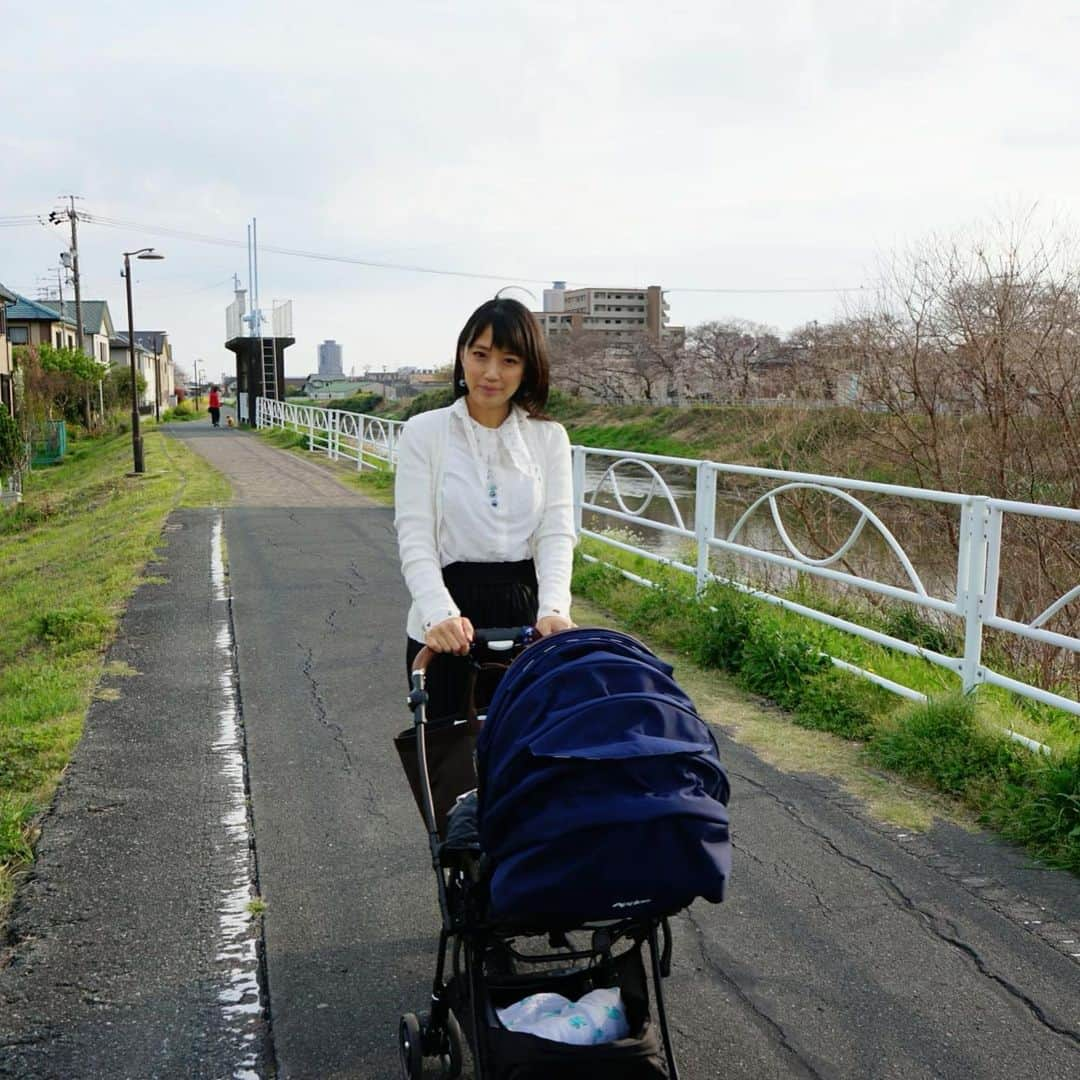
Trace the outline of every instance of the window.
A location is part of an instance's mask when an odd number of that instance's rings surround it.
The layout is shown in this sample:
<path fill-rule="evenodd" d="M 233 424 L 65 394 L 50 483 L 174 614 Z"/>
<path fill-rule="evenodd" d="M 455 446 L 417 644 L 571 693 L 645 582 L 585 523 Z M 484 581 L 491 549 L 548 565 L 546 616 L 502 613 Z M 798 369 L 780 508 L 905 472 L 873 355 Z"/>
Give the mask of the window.
<path fill-rule="evenodd" d="M 62 331 L 57 330 L 54 335 L 55 347 L 59 349 L 63 347 L 63 338 Z"/>
<path fill-rule="evenodd" d="M 9 340 L 12 345 L 24 345 L 29 344 L 28 326 L 13 326 L 9 328 L 8 336 Z"/>

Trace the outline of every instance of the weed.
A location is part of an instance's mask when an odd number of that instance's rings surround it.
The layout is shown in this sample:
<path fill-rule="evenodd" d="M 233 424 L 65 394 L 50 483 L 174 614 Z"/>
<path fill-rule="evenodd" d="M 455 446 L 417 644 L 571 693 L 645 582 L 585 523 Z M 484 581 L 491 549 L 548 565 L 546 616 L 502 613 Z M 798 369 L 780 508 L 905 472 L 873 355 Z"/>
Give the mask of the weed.
<path fill-rule="evenodd" d="M 988 781 L 1018 782 L 1023 774 L 1021 755 L 1029 753 L 1000 735 L 990 733 L 978 723 L 974 701 L 966 697 L 952 696 L 910 708 L 883 725 L 870 743 L 871 755 L 884 767 L 933 785 L 950 794 L 964 797 L 981 809 Z"/>
<path fill-rule="evenodd" d="M 795 723 L 806 728 L 829 732 L 846 739 L 865 740 L 875 731 L 875 718 L 888 711 L 895 704 L 895 698 L 866 680 L 831 666 L 805 680 L 794 718 Z"/>
<path fill-rule="evenodd" d="M 1021 782 L 1012 781 L 1004 784 L 998 798 L 986 809 L 985 818 L 1008 838 L 1025 844 L 1038 856 L 1050 864 L 1080 873 L 1080 750 L 1065 757 L 1048 760 L 1040 756 L 1029 763 Z"/>
<path fill-rule="evenodd" d="M 698 631 L 690 645 L 690 653 L 700 665 L 707 668 L 717 668 L 728 673 L 738 672 L 742 666 L 743 648 L 757 618 L 759 605 L 745 594 L 728 585 L 713 584 L 706 589 L 701 610 L 696 621 Z"/>
<path fill-rule="evenodd" d="M 829 662 L 813 639 L 797 630 L 786 627 L 776 618 L 768 616 L 756 619 L 751 624 L 742 649 L 739 671 L 739 680 L 746 689 L 770 698 L 784 708 L 795 709 L 800 703 L 808 678 L 824 669 Z"/>

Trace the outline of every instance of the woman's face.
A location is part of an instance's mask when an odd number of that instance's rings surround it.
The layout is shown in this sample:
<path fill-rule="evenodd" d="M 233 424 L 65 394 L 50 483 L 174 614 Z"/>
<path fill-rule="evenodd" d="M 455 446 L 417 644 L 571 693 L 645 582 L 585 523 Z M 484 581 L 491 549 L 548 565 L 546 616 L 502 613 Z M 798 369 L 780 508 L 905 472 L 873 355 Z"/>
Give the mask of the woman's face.
<path fill-rule="evenodd" d="M 462 360 L 463 373 L 471 403 L 485 411 L 509 410 L 511 399 L 521 385 L 525 371 L 525 362 L 523 358 L 494 346 L 492 330 L 489 325 L 477 337 L 473 343 L 465 348 Z"/>

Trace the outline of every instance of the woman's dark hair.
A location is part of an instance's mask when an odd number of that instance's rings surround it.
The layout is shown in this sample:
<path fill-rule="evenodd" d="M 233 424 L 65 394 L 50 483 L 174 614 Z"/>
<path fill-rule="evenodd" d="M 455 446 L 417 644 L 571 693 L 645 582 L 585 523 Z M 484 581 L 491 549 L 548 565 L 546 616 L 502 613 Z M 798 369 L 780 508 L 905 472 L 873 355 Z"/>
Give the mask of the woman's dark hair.
<path fill-rule="evenodd" d="M 479 306 L 468 319 L 458 338 L 453 377 L 455 399 L 466 394 L 462 360 L 463 354 L 490 325 L 492 332 L 493 346 L 522 358 L 525 368 L 522 381 L 512 400 L 526 410 L 530 417 L 542 418 L 549 391 L 549 364 L 545 340 L 534 317 L 522 303 L 513 299 L 496 297 Z"/>

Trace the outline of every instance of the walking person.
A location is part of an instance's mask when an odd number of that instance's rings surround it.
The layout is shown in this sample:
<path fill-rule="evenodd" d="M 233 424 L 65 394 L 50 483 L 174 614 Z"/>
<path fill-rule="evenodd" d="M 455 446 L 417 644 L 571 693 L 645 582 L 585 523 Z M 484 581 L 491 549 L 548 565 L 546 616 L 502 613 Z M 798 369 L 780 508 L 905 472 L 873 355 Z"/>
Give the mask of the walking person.
<path fill-rule="evenodd" d="M 212 426 L 216 428 L 220 426 L 221 400 L 219 386 L 213 383 L 210 388 L 208 400 L 208 409 L 212 422 Z"/>
<path fill-rule="evenodd" d="M 407 668 L 425 644 L 437 653 L 465 656 L 477 627 L 535 626 L 542 636 L 570 627 L 570 584 L 574 532 L 570 443 L 563 426 L 543 416 L 549 385 L 548 357 L 538 324 L 525 306 L 515 300 L 497 297 L 481 305 L 467 321 L 458 338 L 454 367 L 454 403 L 410 418 L 401 435 L 395 485 L 396 523 L 402 571 L 412 599 L 407 622 Z M 467 660 L 433 663 L 428 676 L 429 716 L 445 716 L 460 710 L 468 676 Z"/>

